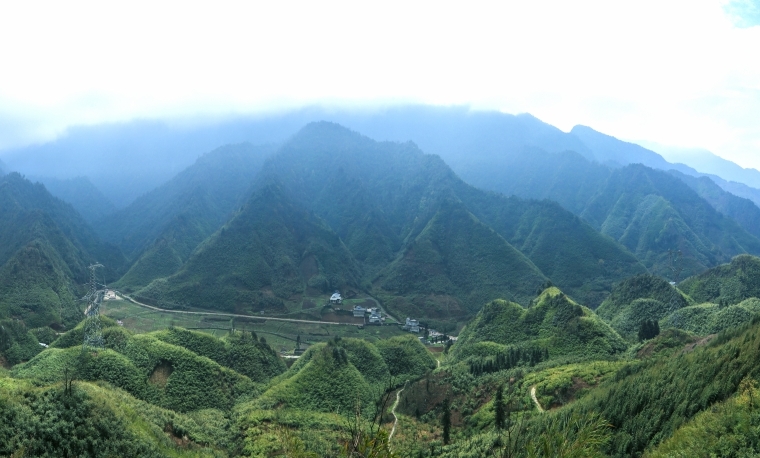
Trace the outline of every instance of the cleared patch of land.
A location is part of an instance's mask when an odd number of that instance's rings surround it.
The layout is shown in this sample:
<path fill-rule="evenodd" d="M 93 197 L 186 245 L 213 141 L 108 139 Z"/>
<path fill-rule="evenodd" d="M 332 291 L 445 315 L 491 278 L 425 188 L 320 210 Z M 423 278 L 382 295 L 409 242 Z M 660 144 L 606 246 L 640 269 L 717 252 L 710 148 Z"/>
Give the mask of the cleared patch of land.
<path fill-rule="evenodd" d="M 263 317 L 232 317 L 216 315 L 199 315 L 164 312 L 143 307 L 124 300 L 112 300 L 104 302 L 101 306 L 101 313 L 116 320 L 121 320 L 125 327 L 135 332 L 142 333 L 151 332 L 173 326 L 196 330 L 220 337 L 228 333 L 232 329 L 256 332 L 259 337 L 263 337 L 276 351 L 293 351 L 298 336 L 300 335 L 303 348 L 319 342 L 324 342 L 336 336 L 363 338 L 372 341 L 405 334 L 397 325 L 373 326 L 366 326 L 362 329 L 352 325 L 341 326 L 329 323 L 317 323 L 278 321 Z"/>

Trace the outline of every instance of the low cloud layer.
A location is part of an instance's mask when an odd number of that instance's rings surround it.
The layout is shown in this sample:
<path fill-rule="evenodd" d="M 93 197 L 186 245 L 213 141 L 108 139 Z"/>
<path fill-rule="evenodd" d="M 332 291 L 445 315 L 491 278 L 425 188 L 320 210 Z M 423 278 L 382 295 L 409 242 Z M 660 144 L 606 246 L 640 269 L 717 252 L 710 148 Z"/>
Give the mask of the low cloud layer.
<path fill-rule="evenodd" d="M 744 166 L 760 167 L 760 65 L 755 57 L 760 39 L 756 2 L 720 2 L 700 0 L 665 2 L 647 1 L 626 3 L 599 1 L 565 2 L 481 2 L 448 6 L 437 2 L 386 2 L 371 6 L 349 1 L 240 3 L 224 2 L 207 8 L 178 3 L 134 2 L 115 7 L 101 2 L 78 2 L 40 6 L 17 2 L 0 6 L 0 120 L 0 149 L 50 139 L 69 126 L 142 118 L 170 118 L 274 111 L 315 103 L 339 105 L 383 105 L 408 102 L 467 105 L 515 113 L 528 112 L 565 130 L 581 123 L 622 138 L 645 139 L 668 145 L 707 148 Z"/>

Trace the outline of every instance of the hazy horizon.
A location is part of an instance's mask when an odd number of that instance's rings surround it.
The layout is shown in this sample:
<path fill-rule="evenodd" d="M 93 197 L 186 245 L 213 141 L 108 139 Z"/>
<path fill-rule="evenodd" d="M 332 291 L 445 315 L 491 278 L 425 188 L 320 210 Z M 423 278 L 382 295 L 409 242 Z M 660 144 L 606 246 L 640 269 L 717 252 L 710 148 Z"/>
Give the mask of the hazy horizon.
<path fill-rule="evenodd" d="M 84 2 L 46 5 L 43 9 L 22 3 L 0 6 L 0 58 L 6 70 L 0 75 L 0 150 L 51 141 L 66 132 L 66 128 L 143 119 L 187 123 L 246 115 L 261 115 L 316 105 L 341 108 L 372 109 L 409 104 L 451 105 L 513 113 L 528 113 L 567 132 L 575 125 L 585 125 L 621 139 L 641 139 L 670 147 L 706 149 L 741 166 L 760 169 L 760 63 L 751 58 L 760 42 L 759 1 L 720 1 L 704 0 L 626 4 L 592 1 L 578 3 L 544 2 L 520 4 L 480 3 L 463 8 L 427 2 L 408 4 L 385 3 L 381 8 L 337 1 L 324 4 L 252 5 L 230 2 L 207 9 L 177 3 L 112 5 Z"/>

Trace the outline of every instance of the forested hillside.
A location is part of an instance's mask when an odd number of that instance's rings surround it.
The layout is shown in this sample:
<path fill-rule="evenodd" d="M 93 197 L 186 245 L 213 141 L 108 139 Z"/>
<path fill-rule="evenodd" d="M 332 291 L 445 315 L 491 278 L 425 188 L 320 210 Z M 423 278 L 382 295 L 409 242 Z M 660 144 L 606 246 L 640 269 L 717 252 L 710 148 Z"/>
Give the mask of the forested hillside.
<path fill-rule="evenodd" d="M 94 226 L 103 238 L 117 244 L 133 262 L 131 269 L 119 284 L 128 288 L 144 286 L 154 279 L 168 276 L 178 270 L 198 245 L 219 228 L 244 201 L 252 183 L 265 158 L 271 151 L 271 147 L 241 144 L 222 147 L 203 155 L 192 165 L 163 185 L 140 197 L 128 207 L 98 221 Z"/>
<path fill-rule="evenodd" d="M 98 261 L 108 267 L 100 272 L 104 281 L 114 281 L 123 270 L 126 262 L 118 248 L 101 242 L 83 219 L 71 206 L 51 196 L 42 184 L 33 184 L 19 175 L 13 173 L 0 178 L 0 318 L 11 318 L 20 319 L 30 328 L 45 326 L 63 326 L 76 324 L 82 315 L 77 315 L 75 303 L 83 292 L 82 285 L 89 280 L 88 264 Z"/>
<path fill-rule="evenodd" d="M 72 205 L 77 212 L 91 225 L 116 211 L 116 207 L 103 194 L 100 190 L 93 185 L 89 178 L 82 176 L 68 179 L 62 179 L 50 177 L 29 177 L 30 181 L 43 183 L 48 191 L 54 196 Z"/>
<path fill-rule="evenodd" d="M 231 220 L 192 255 L 179 272 L 165 280 L 157 280 L 139 292 L 140 297 L 165 304 L 244 310 L 297 310 L 305 299 L 341 287 L 373 293 L 396 311 L 441 318 L 472 314 L 486 301 L 506 296 L 525 304 L 547 277 L 583 302 L 596 305 L 603 300 L 613 282 L 646 270 L 629 252 L 556 205 L 488 194 L 466 185 L 437 157 L 424 154 L 411 144 L 378 143 L 330 122 L 308 125 L 267 161 L 257 179 L 253 196 Z"/>
<path fill-rule="evenodd" d="M 723 185 L 684 169 L 663 171 L 669 164 L 651 151 L 580 126 L 567 134 L 529 115 L 514 116 L 457 109 L 409 108 L 350 118 L 352 127 L 371 137 L 331 122 L 311 122 L 278 145 L 231 144 L 211 151 L 168 181 L 113 214 L 89 180 L 49 181 L 72 202 L 67 203 L 17 173 L 0 176 L 0 456 L 404 457 L 755 456 L 760 450 L 760 418 L 757 414 L 760 344 L 760 208 L 723 190 Z M 118 289 L 100 304 L 101 317 L 82 322 L 90 264 L 100 262 L 105 268 L 96 271 L 96 288 Z M 284 136 L 295 117 L 285 116 L 266 125 L 280 128 L 258 138 Z M 357 305 L 383 315 L 375 323 Z M 155 171 L 142 184 L 169 172 Z"/>

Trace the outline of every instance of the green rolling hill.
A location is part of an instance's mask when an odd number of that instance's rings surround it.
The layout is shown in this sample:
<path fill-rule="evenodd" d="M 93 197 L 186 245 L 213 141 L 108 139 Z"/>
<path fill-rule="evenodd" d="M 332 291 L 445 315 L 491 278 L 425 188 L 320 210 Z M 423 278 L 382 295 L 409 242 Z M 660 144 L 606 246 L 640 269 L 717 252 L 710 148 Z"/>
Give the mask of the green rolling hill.
<path fill-rule="evenodd" d="M 554 286 L 544 291 L 526 308 L 514 303 L 502 300 L 493 301 L 485 305 L 478 314 L 462 331 L 457 342 L 452 351 L 457 359 L 464 359 L 471 356 L 483 358 L 495 356 L 506 351 L 511 347 L 537 348 L 547 350 L 550 358 L 563 357 L 567 356 L 585 358 L 594 357 L 603 358 L 623 351 L 628 347 L 623 339 L 591 310 L 574 302 Z"/>
<path fill-rule="evenodd" d="M 730 263 L 718 266 L 683 281 L 678 287 L 693 298 L 697 303 L 710 302 L 715 303 L 736 304 L 751 297 L 760 298 L 760 258 L 748 255 L 741 255 L 732 259 Z"/>

